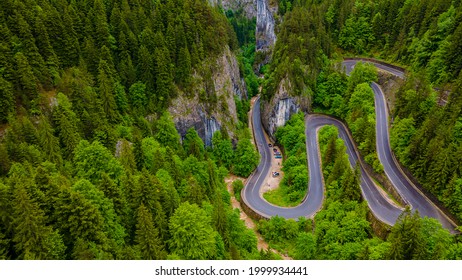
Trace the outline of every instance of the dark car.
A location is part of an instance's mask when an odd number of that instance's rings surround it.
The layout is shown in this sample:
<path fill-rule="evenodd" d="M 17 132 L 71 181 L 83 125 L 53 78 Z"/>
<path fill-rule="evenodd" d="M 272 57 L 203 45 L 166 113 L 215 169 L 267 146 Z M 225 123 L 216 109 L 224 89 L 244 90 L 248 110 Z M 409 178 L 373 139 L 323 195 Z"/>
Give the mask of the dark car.
<path fill-rule="evenodd" d="M 273 148 L 273 152 L 278 152 L 277 148 Z"/>
<path fill-rule="evenodd" d="M 269 142 L 268 147 L 272 147 L 272 144 L 270 143 Z"/>
<path fill-rule="evenodd" d="M 273 172 L 272 175 L 274 177 L 276 177 L 280 175 L 280 173 L 278 172 Z"/>

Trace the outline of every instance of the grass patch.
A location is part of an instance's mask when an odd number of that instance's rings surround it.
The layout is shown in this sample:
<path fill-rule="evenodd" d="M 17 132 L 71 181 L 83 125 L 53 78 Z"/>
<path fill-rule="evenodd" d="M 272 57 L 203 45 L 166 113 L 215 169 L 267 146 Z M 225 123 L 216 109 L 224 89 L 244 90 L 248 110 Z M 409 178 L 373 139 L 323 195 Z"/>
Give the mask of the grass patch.
<path fill-rule="evenodd" d="M 302 201 L 304 197 L 297 194 L 295 200 L 291 200 L 291 197 L 295 197 L 290 192 L 289 194 L 289 189 L 285 184 L 281 183 L 281 185 L 276 189 L 274 189 L 263 194 L 263 198 L 269 202 L 275 205 L 283 207 L 294 207 L 300 204 Z"/>

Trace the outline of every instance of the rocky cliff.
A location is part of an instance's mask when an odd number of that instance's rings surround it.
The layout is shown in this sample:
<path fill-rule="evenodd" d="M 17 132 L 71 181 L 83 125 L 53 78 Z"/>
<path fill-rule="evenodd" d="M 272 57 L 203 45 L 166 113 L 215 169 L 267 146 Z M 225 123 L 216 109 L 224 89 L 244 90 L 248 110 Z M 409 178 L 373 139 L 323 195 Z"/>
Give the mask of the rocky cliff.
<path fill-rule="evenodd" d="M 232 139 L 238 122 L 234 97 L 240 98 L 247 98 L 247 93 L 245 83 L 240 74 L 238 63 L 235 56 L 227 46 L 222 55 L 212 62 L 205 62 L 202 66 L 210 71 L 211 77 L 208 81 L 213 82 L 212 92 L 216 97 L 216 102 L 213 106 L 200 100 L 200 93 L 207 87 L 207 79 L 198 72 L 194 76 L 194 85 L 193 93 L 189 96 L 186 94 L 179 94 L 179 97 L 172 101 L 169 111 L 173 118 L 177 129 L 183 139 L 189 128 L 194 127 L 206 145 L 210 147 L 213 133 L 218 130 L 225 128 Z"/>
<path fill-rule="evenodd" d="M 277 14 L 277 5 L 275 4 L 270 5 L 270 0 L 208 0 L 213 5 L 221 5 L 224 10 L 230 10 L 237 11 L 241 9 L 248 18 L 252 18 L 256 17 L 257 22 L 256 33 L 256 38 L 257 40 L 256 45 L 257 51 L 266 51 L 272 47 L 276 41 L 275 28 L 275 17 Z"/>
<path fill-rule="evenodd" d="M 221 0 L 221 6 L 222 6 L 224 10 L 230 10 L 237 11 L 241 9 L 242 9 L 245 16 L 250 19 L 257 17 L 257 0 Z"/>
<path fill-rule="evenodd" d="M 256 47 L 257 51 L 266 51 L 271 48 L 274 44 L 276 40 L 275 29 L 275 21 L 274 16 L 277 12 L 277 7 L 270 7 L 268 0 L 256 0 L 257 8 L 257 16 L 256 39 Z"/>
<path fill-rule="evenodd" d="M 288 79 L 283 79 L 279 85 L 278 89 L 274 96 L 268 101 L 262 101 L 262 114 L 261 114 L 263 126 L 272 140 L 274 140 L 274 136 L 277 128 L 285 125 L 292 115 L 300 111 L 307 112 L 309 108 L 309 101 L 308 97 L 299 97 L 301 96 L 293 97 L 289 93 L 291 85 Z"/>

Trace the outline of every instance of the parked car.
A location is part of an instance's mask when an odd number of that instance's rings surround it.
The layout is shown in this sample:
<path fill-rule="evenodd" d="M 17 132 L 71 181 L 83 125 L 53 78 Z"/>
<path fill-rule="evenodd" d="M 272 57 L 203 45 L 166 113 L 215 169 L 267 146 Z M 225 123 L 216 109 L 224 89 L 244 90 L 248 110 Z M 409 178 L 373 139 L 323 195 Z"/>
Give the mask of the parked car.
<path fill-rule="evenodd" d="M 280 173 L 278 172 L 273 172 L 272 175 L 274 177 L 276 177 L 280 175 Z"/>
<path fill-rule="evenodd" d="M 278 152 L 277 148 L 273 148 L 273 152 Z"/>
<path fill-rule="evenodd" d="M 268 147 L 272 147 L 272 144 L 270 143 L 268 143 Z"/>
<path fill-rule="evenodd" d="M 282 155 L 275 155 L 276 160 L 277 159 L 281 159 L 282 157 Z"/>

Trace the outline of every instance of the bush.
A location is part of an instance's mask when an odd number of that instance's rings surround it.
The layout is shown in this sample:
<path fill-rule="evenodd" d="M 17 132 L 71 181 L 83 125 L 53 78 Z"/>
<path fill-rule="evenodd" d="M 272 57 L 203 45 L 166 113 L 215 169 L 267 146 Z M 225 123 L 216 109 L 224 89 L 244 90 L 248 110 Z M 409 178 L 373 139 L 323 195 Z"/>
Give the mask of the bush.
<path fill-rule="evenodd" d="M 232 184 L 234 194 L 237 200 L 240 201 L 241 197 L 241 191 L 244 187 L 244 185 L 242 181 L 240 180 L 234 180 Z"/>

